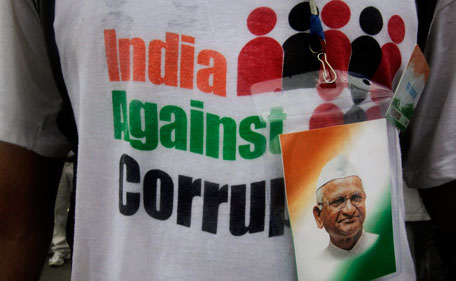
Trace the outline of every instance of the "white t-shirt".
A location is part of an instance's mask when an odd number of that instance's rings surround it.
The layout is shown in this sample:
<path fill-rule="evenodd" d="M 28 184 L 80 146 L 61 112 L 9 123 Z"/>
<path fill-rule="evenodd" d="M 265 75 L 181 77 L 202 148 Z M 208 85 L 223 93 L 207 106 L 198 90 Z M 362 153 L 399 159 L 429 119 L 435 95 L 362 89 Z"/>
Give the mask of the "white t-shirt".
<path fill-rule="evenodd" d="M 404 165 L 404 177 L 410 188 L 432 188 L 456 180 L 456 127 L 454 123 L 456 116 L 455 110 L 456 100 L 456 78 L 454 74 L 456 70 L 456 53 L 455 49 L 456 35 L 452 32 L 447 32 L 456 28 L 454 17 L 456 10 L 456 0 L 438 0 L 436 6 L 434 16 L 424 53 L 430 64 L 431 71 L 428 83 L 425 88 L 412 119 L 407 133 L 410 143 Z"/>
<path fill-rule="evenodd" d="M 321 67 L 308 50 L 308 4 L 290 0 L 240 1 L 188 1 L 56 0 L 54 26 L 64 79 L 73 107 L 79 134 L 75 244 L 72 277 L 76 280 L 295 280 L 296 272 L 291 235 L 284 210 L 283 175 L 277 136 L 281 133 L 379 118 L 384 107 L 377 97 L 372 97 L 345 82 L 338 82 L 336 88 L 318 87 L 313 75 L 299 75 Z M 0 71 L 0 138 L 48 156 L 64 155 L 68 145 L 56 129 L 55 118 L 60 102 L 51 78 L 37 16 L 31 0 L 0 2 L 0 54 L 2 58 Z M 414 1 L 357 1 L 317 0 L 326 37 L 328 60 L 343 78 L 347 70 L 352 74 L 349 83 L 377 83 L 388 89 L 394 88 L 415 44 L 417 23 Z M 404 229 L 402 191 L 393 188 L 393 215 L 399 223 L 395 225 L 398 272 L 394 277 L 401 280 L 414 280 L 414 272 Z M 390 129 L 393 186 L 401 186 L 401 169 L 397 133 Z M 271 104 L 282 91 L 284 103 Z"/>
<path fill-rule="evenodd" d="M 431 220 L 431 219 L 426 209 L 419 193 L 417 189 L 409 188 L 404 179 L 403 184 L 404 201 L 405 211 L 405 219 L 407 222 L 422 221 L 427 221 Z"/>

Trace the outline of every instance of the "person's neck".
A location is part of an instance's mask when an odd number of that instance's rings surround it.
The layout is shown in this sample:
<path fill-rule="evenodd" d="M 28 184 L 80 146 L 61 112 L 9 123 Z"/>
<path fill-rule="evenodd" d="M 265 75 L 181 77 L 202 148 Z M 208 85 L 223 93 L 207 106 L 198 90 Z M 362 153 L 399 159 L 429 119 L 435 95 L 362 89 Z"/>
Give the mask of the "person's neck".
<path fill-rule="evenodd" d="M 362 230 L 359 231 L 359 232 L 352 236 L 348 237 L 338 237 L 334 238 L 332 237 L 330 238 L 332 243 L 336 246 L 342 249 L 347 250 L 351 250 L 356 244 L 360 238 L 362 234 Z"/>

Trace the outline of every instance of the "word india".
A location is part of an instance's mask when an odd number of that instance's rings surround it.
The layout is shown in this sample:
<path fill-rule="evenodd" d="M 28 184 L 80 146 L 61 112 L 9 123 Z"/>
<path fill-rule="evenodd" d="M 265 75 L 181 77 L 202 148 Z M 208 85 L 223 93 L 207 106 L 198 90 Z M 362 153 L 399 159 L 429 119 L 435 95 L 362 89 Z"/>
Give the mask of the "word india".
<path fill-rule="evenodd" d="M 160 144 L 166 148 L 187 151 L 218 159 L 229 160 L 236 160 L 238 155 L 245 159 L 255 159 L 265 154 L 268 142 L 269 152 L 273 154 L 280 154 L 279 135 L 283 133 L 283 121 L 287 118 L 281 107 L 271 109 L 267 121 L 259 116 L 249 116 L 241 120 L 238 125 L 234 118 L 220 116 L 204 111 L 204 102 L 196 100 L 191 100 L 189 113 L 182 108 L 174 105 L 167 105 L 160 107 L 155 103 L 133 99 L 128 104 L 126 91 L 112 91 L 114 134 L 115 139 L 127 141 L 133 148 L 143 151 L 152 151 Z M 238 144 L 238 138 L 242 139 L 244 144 Z"/>
<path fill-rule="evenodd" d="M 226 86 L 227 64 L 226 59 L 223 55 L 216 51 L 208 49 L 201 50 L 196 54 L 194 45 L 195 41 L 194 37 L 167 32 L 165 41 L 159 40 L 154 40 L 150 41 L 147 52 L 145 42 L 142 38 L 136 37 L 131 39 L 127 38 L 117 39 L 116 31 L 113 29 L 104 30 L 104 36 L 106 56 L 109 78 L 111 82 L 120 81 L 129 81 L 146 82 L 146 67 L 149 81 L 156 85 L 163 85 L 188 89 L 194 89 L 194 83 L 201 92 L 226 97 Z M 195 57 L 196 63 L 199 68 L 195 67 Z"/>

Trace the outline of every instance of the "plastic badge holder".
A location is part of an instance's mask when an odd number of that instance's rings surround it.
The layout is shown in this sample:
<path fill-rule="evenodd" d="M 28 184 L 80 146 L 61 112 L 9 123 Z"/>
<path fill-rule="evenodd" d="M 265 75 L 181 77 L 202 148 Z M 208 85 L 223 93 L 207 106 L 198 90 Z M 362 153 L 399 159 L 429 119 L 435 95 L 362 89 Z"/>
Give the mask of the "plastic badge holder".
<path fill-rule="evenodd" d="M 266 81 L 252 85 L 251 89 L 253 101 L 259 116 L 270 124 L 275 121 L 284 123 L 282 133 L 290 133 L 371 120 L 384 118 L 394 92 L 387 87 L 364 78 L 360 75 L 343 71 L 336 71 L 339 79 L 332 85 L 328 85 L 322 82 L 321 72 L 317 71 L 279 79 Z M 396 273 L 391 274 L 387 277 L 397 276 L 401 271 L 401 247 L 399 232 L 399 201 L 402 196 L 401 192 L 402 176 L 395 171 L 401 170 L 397 130 L 387 122 L 388 143 L 390 156 L 391 182 L 391 200 L 394 241 L 394 249 L 396 260 Z M 267 151 L 264 157 L 264 162 L 265 175 L 271 174 L 276 175 L 278 169 L 282 170 L 282 159 L 275 154 Z M 262 129 L 262 135 L 269 135 L 269 127 Z M 279 143 L 278 134 L 276 139 L 271 140 L 271 142 Z M 284 218 L 288 220 L 288 214 Z M 282 84 L 282 88 L 277 86 Z"/>

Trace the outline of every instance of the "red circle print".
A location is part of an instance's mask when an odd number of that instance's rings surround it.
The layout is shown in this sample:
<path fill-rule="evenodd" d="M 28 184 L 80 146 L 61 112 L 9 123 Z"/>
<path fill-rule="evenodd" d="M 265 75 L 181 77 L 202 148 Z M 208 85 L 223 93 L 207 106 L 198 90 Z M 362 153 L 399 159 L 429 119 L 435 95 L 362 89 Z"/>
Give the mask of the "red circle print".
<path fill-rule="evenodd" d="M 313 129 L 326 127 L 344 124 L 344 115 L 342 111 L 335 105 L 331 103 L 326 103 L 318 106 L 314 111 L 309 121 L 309 129 Z"/>
<path fill-rule="evenodd" d="M 401 17 L 397 15 L 393 15 L 390 19 L 388 23 L 388 31 L 389 35 L 393 42 L 397 43 L 401 43 L 404 39 L 405 35 L 405 24 Z"/>
<path fill-rule="evenodd" d="M 367 120 L 373 120 L 382 118 L 381 110 L 379 106 L 374 106 L 370 108 L 366 111 L 366 114 Z"/>
<path fill-rule="evenodd" d="M 321 17 L 323 21 L 328 27 L 333 28 L 340 28 L 347 24 L 351 16 L 351 12 L 349 6 L 344 2 L 340 0 L 334 0 L 328 3 L 322 10 Z"/>
<path fill-rule="evenodd" d="M 345 74 L 341 71 L 336 70 L 336 71 L 338 78 L 335 83 L 329 83 L 329 84 L 324 82 L 323 73 L 322 69 L 321 71 L 320 69 L 319 76 L 319 80 L 317 84 L 317 91 L 320 97 L 325 100 L 328 101 L 332 100 L 341 94 L 343 90 L 346 86 L 346 83 L 341 79 L 344 75 Z"/>
<path fill-rule="evenodd" d="M 271 8 L 265 7 L 259 7 L 252 11 L 248 17 L 247 22 L 248 29 L 255 35 L 259 36 L 264 35 L 270 32 L 275 26 L 277 21 L 277 17 L 275 13 Z"/>

